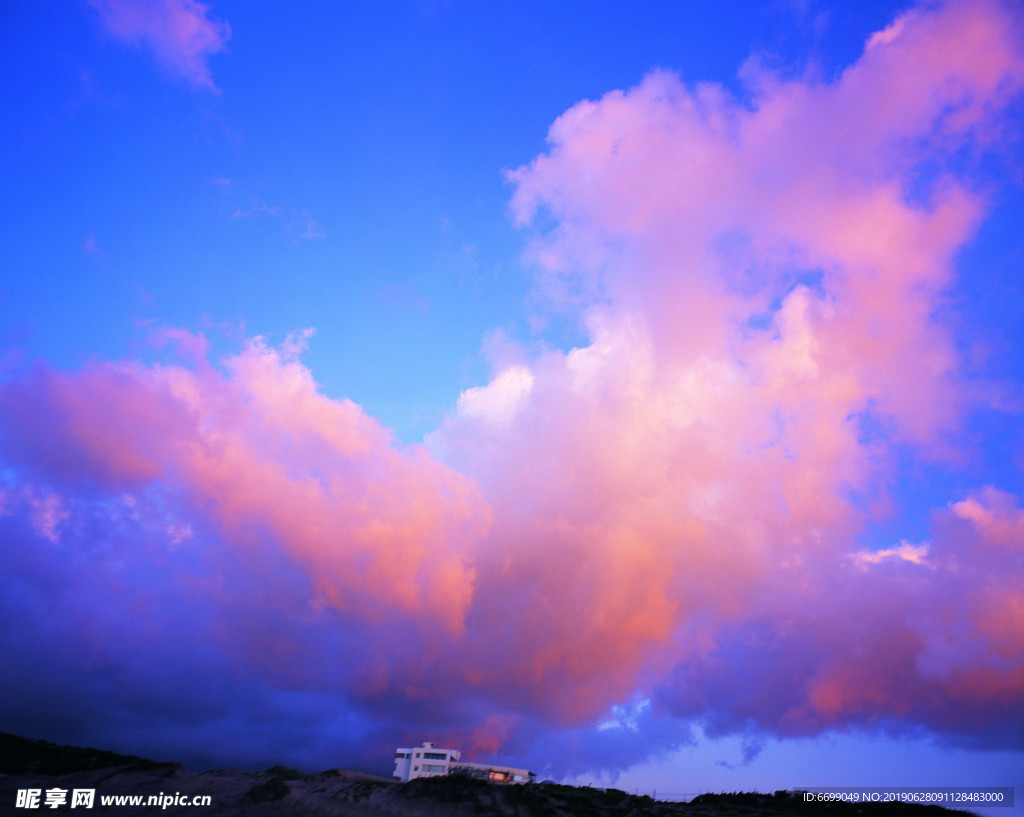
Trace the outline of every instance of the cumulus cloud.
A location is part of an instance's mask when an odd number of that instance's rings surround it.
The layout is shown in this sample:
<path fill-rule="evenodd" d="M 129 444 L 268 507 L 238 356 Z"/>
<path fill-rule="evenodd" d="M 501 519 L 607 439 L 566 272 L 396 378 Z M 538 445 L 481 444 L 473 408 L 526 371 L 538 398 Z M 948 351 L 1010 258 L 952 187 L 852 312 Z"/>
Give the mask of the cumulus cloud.
<path fill-rule="evenodd" d="M 292 358 L 302 344 L 292 339 L 277 351 L 256 337 L 242 352 L 225 360 L 220 372 L 201 359 L 195 369 L 122 363 L 98 364 L 69 375 L 42 368 L 4 390 L 4 403 L 15 430 L 6 443 L 13 461 L 71 491 L 86 483 L 129 497 L 153 484 L 173 491 L 217 529 L 227 542 L 245 548 L 268 536 L 309 572 L 315 597 L 327 605 L 370 612 L 390 607 L 419 615 L 432 623 L 459 629 L 469 600 L 471 571 L 462 552 L 486 518 L 470 482 L 431 461 L 418 449 L 401 452 L 392 447 L 389 433 L 349 401 L 332 401 L 319 394 L 308 370 Z M 203 352 L 203 344 L 187 333 L 163 332 L 193 355 Z M 38 510 L 52 532 L 56 512 Z"/>
<path fill-rule="evenodd" d="M 208 63 L 208 57 L 223 50 L 231 34 L 228 24 L 210 17 L 210 6 L 193 0 L 155 0 L 151 2 L 136 2 L 132 0 L 87 0 L 98 13 L 104 29 L 114 38 L 133 45 L 143 45 L 149 49 L 165 69 L 193 84 L 216 91 Z"/>
<path fill-rule="evenodd" d="M 704 720 L 710 734 L 754 728 L 785 735 L 899 723 L 1014 743 L 1023 691 L 1013 629 L 1018 600 L 1002 576 L 1020 577 L 1022 563 L 977 547 L 978 538 L 1013 541 L 1017 522 L 1014 497 L 982 491 L 987 502 L 951 497 L 952 511 L 936 511 L 936 541 L 864 547 L 864 533 L 893 503 L 889 488 L 905 474 L 906 457 L 937 467 L 966 454 L 957 428 L 976 409 L 951 330 L 935 318 L 955 274 L 955 258 L 984 217 L 988 202 L 970 176 L 980 156 L 1007 136 L 1007 107 L 1024 85 L 1019 21 L 1001 3 L 950 3 L 911 10 L 867 44 L 864 55 L 833 81 L 779 77 L 753 60 L 743 68 L 744 99 L 716 85 L 688 85 L 669 72 L 655 72 L 635 88 L 577 104 L 551 125 L 548 151 L 512 173 L 514 217 L 534 230 L 529 253 L 547 297 L 581 318 L 590 342 L 565 354 L 547 351 L 519 371 L 531 384 L 501 424 L 502 446 L 474 409 L 484 396 L 503 406 L 507 374 L 468 394 L 431 442 L 438 455 L 474 477 L 495 507 L 495 534 L 508 542 L 480 560 L 478 584 L 497 620 L 500 592 L 516 599 L 527 620 L 508 634 L 528 661 L 513 670 L 505 695 L 529 688 L 550 716 L 586 721 L 640 689 L 667 715 Z M 973 523 L 953 540 L 945 537 L 949 514 Z"/>
<path fill-rule="evenodd" d="M 869 41 L 862 57 L 833 81 L 779 77 L 753 62 L 744 66 L 745 98 L 657 71 L 634 88 L 575 105 L 551 126 L 548 151 L 513 173 L 513 213 L 525 227 L 537 222 L 529 252 L 545 293 L 579 318 L 588 340 L 577 349 L 530 351 L 496 335 L 490 343 L 497 368 L 491 382 L 466 390 L 425 446 L 402 447 L 356 404 L 324 395 L 300 357 L 307 333 L 276 347 L 257 337 L 223 360 L 210 361 L 206 339 L 181 330 L 155 330 L 154 343 L 178 347 L 176 362 L 98 361 L 70 373 L 42 364 L 15 372 L 0 388 L 6 543 L 3 643 L 11 655 L 26 644 L 46 667 L 71 667 L 97 691 L 97 712 L 116 725 L 170 719 L 189 735 L 244 717 L 241 701 L 261 701 L 272 719 L 299 712 L 307 724 L 332 707 L 346 727 L 308 726 L 325 740 L 377 739 L 387 748 L 429 733 L 473 752 L 565 757 L 566 769 L 613 765 L 689 741 L 694 721 L 709 735 L 808 735 L 831 729 L 927 729 L 956 741 L 1019 747 L 1024 720 L 1024 558 L 1020 501 L 1003 486 L 961 491 L 934 504 L 927 538 L 867 543 L 909 461 L 928 469 L 971 455 L 956 430 L 975 409 L 951 330 L 935 318 L 958 253 L 984 218 L 987 200 L 971 183 L 973 160 L 1000 146 L 1024 78 L 1019 19 L 997 2 L 955 2 L 911 11 Z M 185 705 L 167 679 L 182 679 L 185 646 L 186 642 L 203 660 L 204 692 Z M 26 690 L 41 706 L 52 690 Z"/>

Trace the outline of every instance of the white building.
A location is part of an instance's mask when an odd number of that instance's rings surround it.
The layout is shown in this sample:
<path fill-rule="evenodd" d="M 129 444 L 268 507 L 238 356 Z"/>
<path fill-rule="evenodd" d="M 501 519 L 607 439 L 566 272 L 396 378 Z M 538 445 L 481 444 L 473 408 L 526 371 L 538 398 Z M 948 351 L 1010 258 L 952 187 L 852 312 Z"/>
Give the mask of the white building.
<path fill-rule="evenodd" d="M 422 746 L 413 749 L 405 748 L 398 748 L 395 753 L 395 768 L 393 776 L 404 782 L 417 778 L 446 775 L 450 773 L 452 763 L 460 760 L 461 754 L 458 750 L 436 748 L 434 742 L 424 742 Z"/>
<path fill-rule="evenodd" d="M 458 750 L 437 748 L 433 742 L 425 742 L 421 747 L 411 748 L 398 748 L 394 755 L 395 765 L 393 776 L 404 782 L 418 778 L 458 774 L 503 783 L 525 783 L 534 781 L 536 775 L 530 770 L 486 764 L 461 762 L 461 754 Z"/>

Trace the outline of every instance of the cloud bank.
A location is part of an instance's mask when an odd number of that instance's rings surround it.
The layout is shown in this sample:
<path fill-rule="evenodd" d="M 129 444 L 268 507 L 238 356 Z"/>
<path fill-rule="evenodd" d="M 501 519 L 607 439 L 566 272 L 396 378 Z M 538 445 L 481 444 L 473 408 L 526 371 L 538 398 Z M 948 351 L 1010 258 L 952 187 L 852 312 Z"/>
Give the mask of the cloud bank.
<path fill-rule="evenodd" d="M 634 88 L 573 106 L 550 127 L 548 151 L 511 174 L 513 216 L 532 232 L 529 255 L 549 304 L 580 319 L 589 342 L 569 351 L 497 350 L 491 382 L 466 391 L 425 446 L 403 447 L 354 403 L 325 396 L 300 358 L 306 334 L 274 347 L 257 337 L 229 357 L 211 361 L 204 337 L 176 329 L 154 333 L 170 360 L 93 362 L 77 371 L 58 371 L 44 362 L 9 373 L 0 389 L 3 471 L 0 648 L 20 658 L 0 671 L 8 699 L 31 703 L 2 709 L 4 727 L 59 738 L 179 747 L 228 728 L 237 738 L 222 754 L 255 759 L 274 733 L 274 756 L 358 758 L 428 734 L 476 753 L 565 758 L 566 769 L 608 767 L 686 742 L 693 722 L 710 734 L 801 736 L 848 729 L 923 730 L 966 745 L 1024 748 L 1024 508 L 1010 486 L 981 483 L 917 510 L 928 538 L 873 539 L 874 525 L 899 519 L 897 487 L 911 476 L 943 475 L 975 454 L 960 428 L 987 407 L 972 387 L 951 326 L 937 319 L 962 249 L 985 218 L 990 193 L 978 183 L 984 159 L 1007 149 L 1024 80 L 1021 20 L 1012 7 L 994 2 L 954 2 L 908 12 L 869 40 L 860 59 L 835 79 L 778 76 L 753 59 L 742 70 L 747 97 L 657 71 Z"/>

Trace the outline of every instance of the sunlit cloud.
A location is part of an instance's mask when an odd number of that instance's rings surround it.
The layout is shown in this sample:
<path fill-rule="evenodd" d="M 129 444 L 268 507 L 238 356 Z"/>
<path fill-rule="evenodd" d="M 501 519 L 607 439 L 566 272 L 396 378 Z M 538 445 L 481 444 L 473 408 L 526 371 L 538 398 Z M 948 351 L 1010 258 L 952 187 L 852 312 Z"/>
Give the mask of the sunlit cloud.
<path fill-rule="evenodd" d="M 907 542 L 901 542 L 898 546 L 875 551 L 861 551 L 853 555 L 854 563 L 862 567 L 879 564 L 888 559 L 899 559 L 917 565 L 925 565 L 930 548 L 928 544 L 915 545 Z"/>
<path fill-rule="evenodd" d="M 510 174 L 513 212 L 523 226 L 538 222 L 529 253 L 547 297 L 580 316 L 590 342 L 567 353 L 549 351 L 515 371 L 531 388 L 508 400 L 508 373 L 463 394 L 456 412 L 430 440 L 436 454 L 475 478 L 495 508 L 495 533 L 505 545 L 481 561 L 478 583 L 496 620 L 503 593 L 527 611 L 515 653 L 524 656 L 505 692 L 528 690 L 548 713 L 594 720 L 639 689 L 663 712 L 706 721 L 711 734 L 756 728 L 787 736 L 894 722 L 1010 742 L 1013 728 L 1000 721 L 1009 701 L 1022 695 L 1020 660 L 992 660 L 1013 650 L 1012 615 L 993 612 L 1019 604 L 1007 585 L 994 606 L 974 583 L 981 574 L 990 590 L 1023 568 L 972 544 L 990 531 L 1016 531 L 1015 497 L 988 493 L 986 506 L 954 498 L 952 511 L 977 527 L 927 545 L 899 541 L 866 550 L 861 540 L 909 449 L 922 464 L 964 455 L 957 431 L 970 412 L 985 407 L 969 384 L 950 329 L 934 317 L 955 274 L 955 256 L 983 220 L 987 202 L 962 160 L 994 146 L 1007 127 L 1002 114 L 1024 85 L 1018 25 L 1001 4 L 956 4 L 912 10 L 870 41 L 862 58 L 833 81 L 780 77 L 753 60 L 744 67 L 745 100 L 711 83 L 689 87 L 669 72 L 655 72 L 635 88 L 577 104 L 550 127 L 548 152 Z M 958 642 L 971 657 L 951 675 L 936 670 L 941 642 Z M 470 407 L 505 406 L 500 438 Z M 951 595 L 960 599 L 958 613 L 932 614 Z M 970 651 L 963 643 L 963 629 L 987 635 Z M 970 568 L 955 554 L 965 547 L 972 551 Z"/>

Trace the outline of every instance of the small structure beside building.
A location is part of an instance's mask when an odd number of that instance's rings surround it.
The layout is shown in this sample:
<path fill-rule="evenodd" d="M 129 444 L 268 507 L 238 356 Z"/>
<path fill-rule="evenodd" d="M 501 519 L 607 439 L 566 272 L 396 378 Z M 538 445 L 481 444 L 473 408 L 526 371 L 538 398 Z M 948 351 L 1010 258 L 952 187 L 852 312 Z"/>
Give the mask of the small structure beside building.
<path fill-rule="evenodd" d="M 481 764 L 465 762 L 454 763 L 449 774 L 467 776 L 499 783 L 529 783 L 535 781 L 535 774 L 529 770 L 488 764 Z"/>
<path fill-rule="evenodd" d="M 433 742 L 424 742 L 422 746 L 413 748 L 398 748 L 394 755 L 395 767 L 393 776 L 404 782 L 417 778 L 453 775 L 461 775 L 503 783 L 526 783 L 535 781 L 535 774 L 529 770 L 488 764 L 462 762 L 460 750 L 438 748 Z"/>

